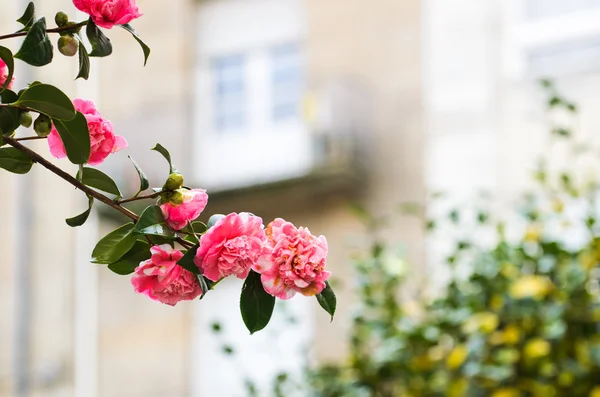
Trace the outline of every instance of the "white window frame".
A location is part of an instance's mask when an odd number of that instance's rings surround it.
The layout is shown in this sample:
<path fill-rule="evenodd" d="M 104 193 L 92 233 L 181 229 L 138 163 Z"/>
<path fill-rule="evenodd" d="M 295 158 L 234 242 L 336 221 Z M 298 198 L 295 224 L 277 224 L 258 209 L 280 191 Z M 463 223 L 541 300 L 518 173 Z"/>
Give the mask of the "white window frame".
<path fill-rule="evenodd" d="M 504 17 L 503 52 L 503 67 L 504 75 L 510 79 L 517 80 L 527 79 L 531 77 L 528 71 L 527 54 L 567 43 L 573 43 L 587 40 L 600 39 L 600 7 L 595 7 L 573 11 L 568 13 L 537 18 L 531 18 L 527 16 L 526 2 L 520 0 L 504 0 L 502 4 Z M 567 74 L 578 71 L 563 70 L 560 74 Z"/>

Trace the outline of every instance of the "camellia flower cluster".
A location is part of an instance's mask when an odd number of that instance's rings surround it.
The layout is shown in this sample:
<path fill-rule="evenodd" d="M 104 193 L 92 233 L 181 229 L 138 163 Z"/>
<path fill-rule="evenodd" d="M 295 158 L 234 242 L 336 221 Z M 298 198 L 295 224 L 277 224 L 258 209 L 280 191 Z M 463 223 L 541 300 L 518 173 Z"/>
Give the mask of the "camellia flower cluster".
<path fill-rule="evenodd" d="M 90 70 L 89 57 L 105 57 L 112 54 L 112 45 L 101 29 L 122 28 L 131 33 L 142 48 L 145 62 L 151 51 L 129 23 L 141 16 L 135 0 L 73 0 L 74 6 L 90 16 L 83 22 L 70 21 L 65 12 L 58 12 L 53 19 L 57 27 L 48 29 L 46 19 L 36 17 L 34 3 L 30 3 L 18 22 L 24 26 L 16 33 L 0 36 L 0 40 L 21 36 L 25 37 L 16 53 L 7 47 L 0 47 L 0 168 L 19 174 L 25 174 L 36 164 L 47 169 L 86 194 L 88 206 L 86 211 L 65 221 L 70 227 L 78 227 L 86 222 L 95 202 L 99 201 L 126 216 L 130 221 L 103 237 L 93 249 L 91 262 L 105 265 L 118 275 L 132 275 L 131 282 L 135 291 L 161 303 L 173 306 L 180 302 L 202 298 L 227 276 L 244 280 L 240 301 L 242 319 L 251 333 L 261 330 L 268 324 L 276 299 L 290 299 L 297 293 L 313 297 L 333 317 L 337 300 L 327 281 L 331 273 L 325 270 L 328 246 L 325 237 L 312 235 L 307 228 L 297 227 L 282 219 L 276 219 L 265 227 L 261 217 L 245 212 L 211 216 L 207 225 L 199 220 L 209 202 L 206 190 L 184 186 L 184 177 L 174 168 L 169 151 L 159 143 L 152 149 L 162 155 L 169 163 L 169 174 L 162 186 L 149 193 L 150 185 L 145 173 L 135 161 L 131 160 L 140 180 L 138 192 L 125 199 L 118 185 L 110 176 L 93 167 L 102 164 L 113 154 L 127 148 L 129 143 L 123 136 L 116 134 L 112 123 L 102 115 L 94 103 L 84 99 L 71 99 L 57 87 L 36 81 L 14 92 L 15 58 L 39 68 L 52 62 L 54 53 L 49 34 L 60 34 L 57 44 L 60 53 L 68 57 L 79 53 L 79 78 L 88 79 Z M 57 159 L 67 159 L 79 169 L 76 176 L 62 170 L 42 156 L 19 141 L 46 138 L 50 154 Z M 123 205 L 143 200 L 157 200 L 138 213 Z M 22 137 L 17 135 L 31 127 L 36 135 Z M 80 39 L 84 33 L 87 37 L 87 45 Z"/>

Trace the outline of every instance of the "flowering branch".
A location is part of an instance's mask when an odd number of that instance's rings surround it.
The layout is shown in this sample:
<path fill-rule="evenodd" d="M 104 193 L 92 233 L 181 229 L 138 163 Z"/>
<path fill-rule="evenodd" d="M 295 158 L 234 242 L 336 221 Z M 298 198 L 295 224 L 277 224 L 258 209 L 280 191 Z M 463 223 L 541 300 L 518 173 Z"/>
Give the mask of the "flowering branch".
<path fill-rule="evenodd" d="M 139 220 L 139 217 L 134 213 L 108 197 L 85 185 L 61 169 L 57 167 L 40 155 L 22 144 L 15 138 L 7 136 L 3 136 L 4 141 L 16 149 L 24 153 L 34 161 L 58 176 L 78 189 L 112 208 L 126 216 L 135 223 Z M 193 244 L 178 237 L 176 241 L 184 247 L 189 248 L 193 246 Z"/>
<path fill-rule="evenodd" d="M 73 31 L 75 32 L 82 27 L 87 25 L 89 21 L 85 21 L 75 24 L 71 24 L 59 27 L 45 30 L 48 33 L 61 33 Z M 26 31 L 21 31 L 9 34 L 4 35 L 0 35 L 0 40 L 8 39 L 13 38 L 25 36 L 28 34 L 28 30 Z"/>
<path fill-rule="evenodd" d="M 137 200 L 151 199 L 158 198 L 160 195 L 165 193 L 165 192 L 161 190 L 161 191 L 153 193 L 154 194 L 144 195 L 138 196 L 127 199 L 118 200 L 116 201 L 118 204 L 122 204 L 130 202 L 139 201 Z"/>
<path fill-rule="evenodd" d="M 83 213 L 65 220 L 70 227 L 79 227 L 87 221 L 95 199 L 124 215 L 132 220 L 102 237 L 91 253 L 91 263 L 107 265 L 109 270 L 121 275 L 133 274 L 131 282 L 135 290 L 157 301 L 170 305 L 202 297 L 226 277 L 232 276 L 245 280 L 240 299 L 242 319 L 251 333 L 261 330 L 268 324 L 277 298 L 286 300 L 299 293 L 305 296 L 315 296 L 319 304 L 333 317 L 335 310 L 335 296 L 327 281 L 331 272 L 325 271 L 327 243 L 323 236 L 314 236 L 305 227 L 298 228 L 282 219 L 276 219 L 265 227 L 262 218 L 246 212 L 211 215 L 207 225 L 198 220 L 208 203 L 208 195 L 204 189 L 191 188 L 184 185 L 184 178 L 173 165 L 169 151 L 159 143 L 152 149 L 162 155 L 169 164 L 169 177 L 157 192 L 140 195 L 150 189 L 150 182 L 141 167 L 130 157 L 139 177 L 139 189 L 133 197 L 124 198 L 117 183 L 108 175 L 95 167 L 112 154 L 128 147 L 126 138 L 115 133 L 113 125 L 103 117 L 93 102 L 82 99 L 72 99 L 58 88 L 41 82 L 34 82 L 19 90 L 13 90 L 15 58 L 38 68 L 52 62 L 54 50 L 47 33 L 60 33 L 57 50 L 65 56 L 79 55 L 79 78 L 88 79 L 90 70 L 89 57 L 105 57 L 112 54 L 111 41 L 101 30 L 117 26 L 129 32 L 142 48 L 145 62 L 151 51 L 128 22 L 142 16 L 133 0 L 73 0 L 75 7 L 91 16 L 88 21 L 72 23 L 64 12 L 58 12 L 55 17 L 57 28 L 47 29 L 45 17 L 36 18 L 34 3 L 30 3 L 22 17 L 16 21 L 23 25 L 22 31 L 0 36 L 0 40 L 26 36 L 15 55 L 9 48 L 0 46 L 0 168 L 18 174 L 27 174 L 35 162 L 86 194 L 89 206 Z M 46 138 L 51 155 L 58 159 L 66 158 L 79 169 L 75 178 L 20 142 Z M 159 199 L 144 209 L 139 215 L 124 207 L 126 203 L 149 199 Z M 13 137 L 19 127 L 32 128 L 38 136 Z M 91 49 L 90 53 L 80 39 L 85 32 Z M 37 113 L 35 122 L 30 112 Z"/>

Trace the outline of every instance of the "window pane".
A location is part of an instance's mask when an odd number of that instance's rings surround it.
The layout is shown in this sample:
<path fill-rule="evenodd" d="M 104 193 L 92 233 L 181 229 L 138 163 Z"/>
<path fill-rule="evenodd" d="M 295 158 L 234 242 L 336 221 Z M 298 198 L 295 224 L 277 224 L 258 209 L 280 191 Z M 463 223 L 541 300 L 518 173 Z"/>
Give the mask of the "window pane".
<path fill-rule="evenodd" d="M 273 102 L 272 111 L 273 119 L 277 121 L 296 118 L 300 115 L 300 103 L 302 95 L 304 79 L 301 52 L 298 44 L 287 44 L 273 49 L 271 53 L 272 65 L 271 89 Z"/>
<path fill-rule="evenodd" d="M 245 122 L 245 101 L 246 97 L 245 76 L 245 56 L 237 54 L 215 58 L 212 63 L 214 87 L 214 114 L 215 126 L 217 130 L 225 130 L 243 127 Z"/>
<path fill-rule="evenodd" d="M 558 16 L 572 12 L 593 8 L 600 7 L 600 0 L 526 0 L 526 4 L 527 16 L 532 19 L 539 19 L 541 18 Z"/>

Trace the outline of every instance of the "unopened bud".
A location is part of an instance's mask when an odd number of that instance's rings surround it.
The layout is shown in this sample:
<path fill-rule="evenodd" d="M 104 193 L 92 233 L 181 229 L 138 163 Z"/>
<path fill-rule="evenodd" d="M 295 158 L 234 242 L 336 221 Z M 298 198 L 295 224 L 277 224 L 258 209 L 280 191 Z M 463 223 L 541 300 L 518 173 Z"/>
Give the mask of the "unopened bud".
<path fill-rule="evenodd" d="M 74 56 L 77 52 L 79 45 L 78 39 L 71 35 L 63 35 L 58 40 L 58 48 L 61 53 L 66 56 Z"/>
<path fill-rule="evenodd" d="M 175 205 L 179 205 L 183 203 L 184 199 L 184 195 L 180 189 L 177 190 L 173 191 L 169 199 L 170 202 Z"/>
<path fill-rule="evenodd" d="M 163 190 L 169 191 L 173 191 L 178 189 L 181 188 L 184 182 L 184 179 L 182 175 L 178 173 L 171 173 L 163 186 Z"/>
<path fill-rule="evenodd" d="M 19 118 L 20 125 L 26 128 L 30 128 L 33 122 L 33 121 L 32 117 L 30 113 L 23 111 L 25 112 L 21 112 Z"/>
<path fill-rule="evenodd" d="M 219 220 L 225 217 L 225 215 L 221 214 L 213 214 L 209 219 L 207 225 L 208 228 L 210 228 L 216 224 Z"/>
<path fill-rule="evenodd" d="M 183 203 L 184 199 L 184 193 L 183 189 L 176 189 L 178 190 L 170 191 L 166 191 L 160 195 L 159 203 L 160 205 L 168 203 L 170 203 L 174 205 L 179 205 Z"/>
<path fill-rule="evenodd" d="M 68 16 L 66 13 L 62 12 L 58 12 L 55 16 L 55 22 L 58 27 L 61 27 L 67 24 L 69 20 Z"/>
<path fill-rule="evenodd" d="M 33 124 L 34 126 L 34 130 L 38 136 L 43 137 L 45 137 L 49 135 L 52 129 L 52 122 L 48 116 L 41 114 L 40 114 Z"/>

